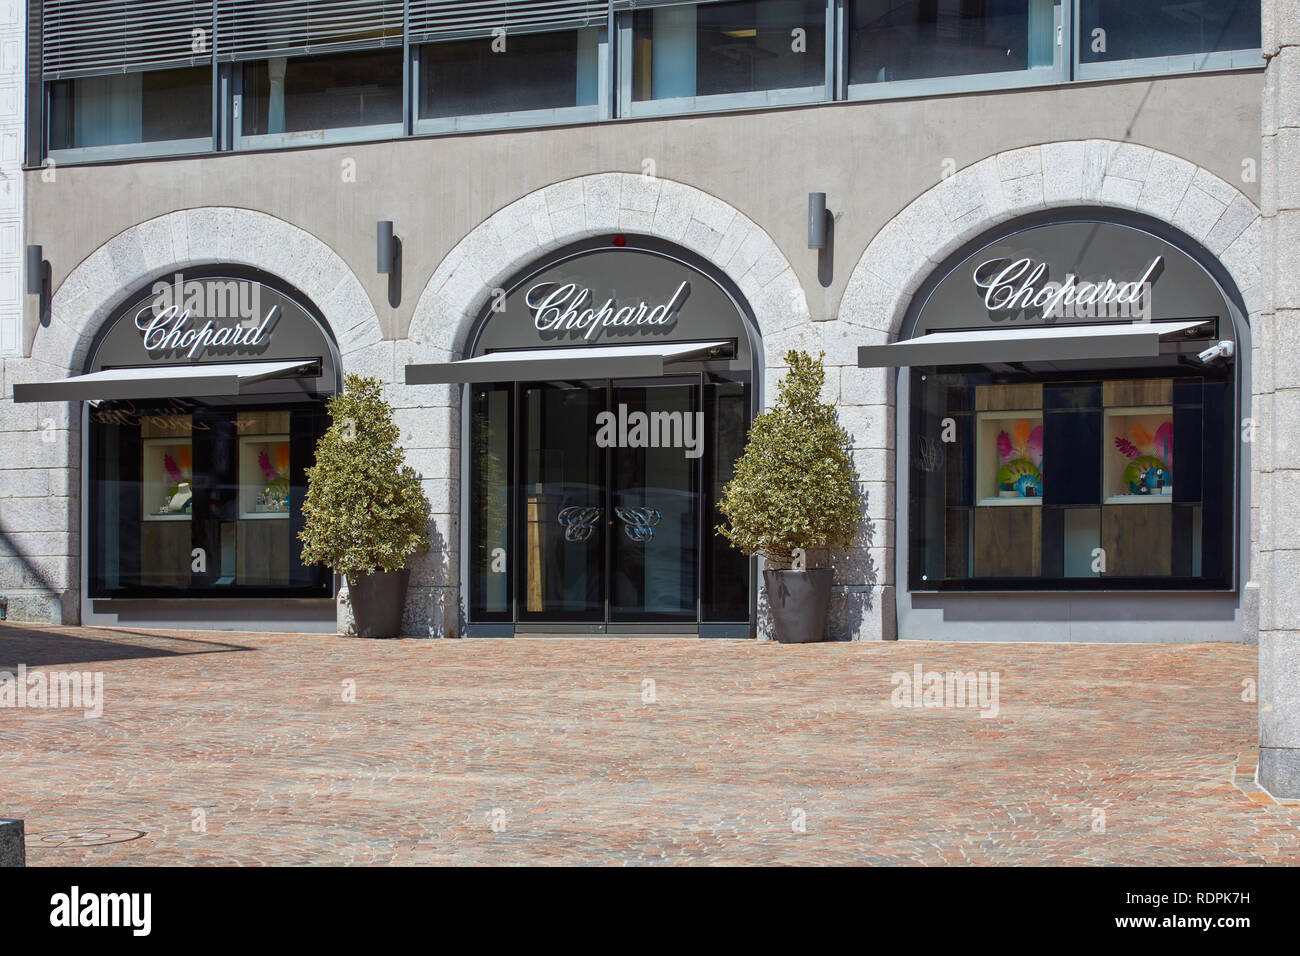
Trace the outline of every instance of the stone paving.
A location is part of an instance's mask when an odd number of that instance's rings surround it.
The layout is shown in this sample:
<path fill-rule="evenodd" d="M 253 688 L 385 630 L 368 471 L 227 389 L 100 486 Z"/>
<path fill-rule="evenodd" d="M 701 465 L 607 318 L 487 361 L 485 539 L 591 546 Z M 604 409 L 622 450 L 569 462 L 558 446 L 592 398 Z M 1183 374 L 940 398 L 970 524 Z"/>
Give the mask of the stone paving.
<path fill-rule="evenodd" d="M 86 670 L 103 673 L 103 715 L 87 720 L 79 709 L 0 708 L 0 815 L 26 819 L 29 864 L 845 864 L 1300 864 L 1300 806 L 1274 802 L 1249 783 L 1256 735 L 1255 704 L 1241 699 L 1257 670 L 1254 648 L 1235 645 L 1039 645 L 844 643 L 799 646 L 687 639 L 361 640 L 336 636 L 156 632 L 0 625 L 0 672 Z M 997 672 L 997 716 L 984 718 L 975 707 L 895 707 L 904 689 L 891 676 L 922 670 Z"/>

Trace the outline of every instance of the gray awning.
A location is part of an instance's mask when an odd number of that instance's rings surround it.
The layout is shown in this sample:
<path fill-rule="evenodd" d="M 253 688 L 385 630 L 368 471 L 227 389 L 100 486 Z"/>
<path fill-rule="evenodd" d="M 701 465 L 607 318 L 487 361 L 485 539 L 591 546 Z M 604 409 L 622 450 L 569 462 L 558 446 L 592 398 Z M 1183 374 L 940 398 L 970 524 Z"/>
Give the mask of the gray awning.
<path fill-rule="evenodd" d="M 452 362 L 406 366 L 405 381 L 409 385 L 515 381 L 548 381 L 590 378 L 655 377 L 663 375 L 665 363 L 712 357 L 728 357 L 733 344 L 728 341 L 670 342 L 636 345 L 546 348 L 496 352 Z"/>
<path fill-rule="evenodd" d="M 275 378 L 290 378 L 312 373 L 319 374 L 319 360 L 310 359 L 197 365 L 172 365 L 111 369 L 44 383 L 14 384 L 14 402 L 40 402 L 122 400 L 226 396 L 237 396 L 248 386 Z"/>
<path fill-rule="evenodd" d="M 953 365 L 1050 361 L 1153 358 L 1160 354 L 1162 343 L 1194 338 L 1190 331 L 1207 325 L 1213 327 L 1212 319 L 1190 321 L 1110 325 L 1009 327 L 992 330 L 936 332 L 889 344 L 858 347 L 858 366 L 864 368 Z"/>

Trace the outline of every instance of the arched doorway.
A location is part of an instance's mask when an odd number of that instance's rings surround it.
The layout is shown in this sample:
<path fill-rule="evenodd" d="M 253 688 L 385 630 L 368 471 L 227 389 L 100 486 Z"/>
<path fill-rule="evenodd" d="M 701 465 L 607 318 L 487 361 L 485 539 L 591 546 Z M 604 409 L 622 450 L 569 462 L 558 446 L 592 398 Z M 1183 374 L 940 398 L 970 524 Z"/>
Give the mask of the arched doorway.
<path fill-rule="evenodd" d="M 408 384 L 455 383 L 463 385 L 462 550 L 468 634 L 657 632 L 746 637 L 754 632 L 754 567 L 714 532 L 717 499 L 742 448 L 757 402 L 760 347 L 752 314 L 738 288 L 703 259 L 676 246 L 646 237 L 610 235 L 574 243 L 527 267 L 489 296 L 459 361 L 406 368 Z"/>

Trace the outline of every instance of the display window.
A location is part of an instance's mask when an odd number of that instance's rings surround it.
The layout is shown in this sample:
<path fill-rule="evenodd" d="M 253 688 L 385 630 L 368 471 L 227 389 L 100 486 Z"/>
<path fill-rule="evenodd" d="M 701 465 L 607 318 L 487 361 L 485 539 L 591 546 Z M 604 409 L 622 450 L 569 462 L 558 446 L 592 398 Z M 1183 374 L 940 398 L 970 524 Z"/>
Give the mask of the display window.
<path fill-rule="evenodd" d="M 912 589 L 1225 588 L 1231 572 L 1234 451 L 1230 373 L 1208 369 L 1162 369 L 1032 376 L 978 367 L 920 367 L 911 369 L 912 426 L 916 449 L 911 461 L 910 568 Z"/>
<path fill-rule="evenodd" d="M 101 402 L 90 414 L 89 584 L 93 597 L 192 596 L 230 594 L 253 596 L 328 596 L 331 583 L 328 570 L 300 564 L 301 505 L 306 491 L 305 471 L 328 424 L 322 407 L 316 404 L 261 407 L 212 407 L 175 400 L 159 405 L 129 402 Z"/>

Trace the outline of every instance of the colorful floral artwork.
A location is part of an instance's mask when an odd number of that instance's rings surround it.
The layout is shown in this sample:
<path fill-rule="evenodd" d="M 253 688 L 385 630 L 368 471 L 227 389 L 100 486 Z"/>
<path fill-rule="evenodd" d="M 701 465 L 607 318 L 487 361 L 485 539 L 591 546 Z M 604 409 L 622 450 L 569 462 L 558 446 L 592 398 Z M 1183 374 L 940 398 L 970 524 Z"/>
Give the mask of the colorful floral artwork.
<path fill-rule="evenodd" d="M 1136 495 L 1172 495 L 1173 474 L 1172 469 L 1172 422 L 1166 420 L 1152 433 L 1139 421 L 1135 420 L 1127 427 L 1128 435 L 1118 434 L 1113 438 L 1116 449 L 1129 460 L 1122 473 L 1122 479 L 1129 493 Z"/>
<path fill-rule="evenodd" d="M 1043 430 L 1041 425 L 1035 426 L 1025 418 L 1014 423 L 1010 432 L 1003 430 L 998 433 L 996 445 L 1000 461 L 995 477 L 1000 497 L 1042 497 Z"/>
<path fill-rule="evenodd" d="M 280 512 L 288 510 L 289 485 L 288 466 L 288 443 L 280 443 L 272 450 L 276 461 L 273 466 L 271 456 L 264 450 L 259 452 L 257 462 L 268 483 L 262 493 L 258 495 L 254 509 L 261 512 Z"/>

